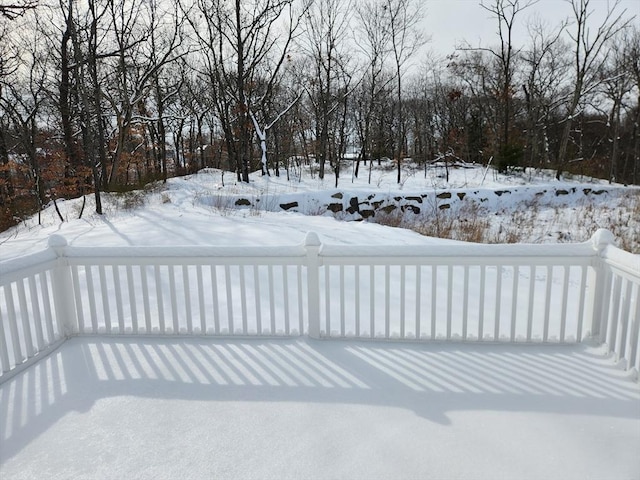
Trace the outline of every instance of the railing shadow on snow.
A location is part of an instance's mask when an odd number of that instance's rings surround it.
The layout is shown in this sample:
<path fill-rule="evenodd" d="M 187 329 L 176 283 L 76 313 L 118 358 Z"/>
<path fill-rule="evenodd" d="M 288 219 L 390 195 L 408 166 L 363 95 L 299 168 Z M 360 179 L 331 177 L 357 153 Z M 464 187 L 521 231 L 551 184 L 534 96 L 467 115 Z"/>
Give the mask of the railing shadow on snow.
<path fill-rule="evenodd" d="M 450 412 L 485 410 L 636 418 L 640 394 L 635 383 L 628 380 L 629 374 L 595 353 L 598 349 L 581 343 L 572 346 L 487 344 L 430 344 L 347 341 L 325 342 L 303 339 L 258 339 L 152 338 L 124 337 L 74 337 L 46 358 L 0 386 L 0 463 L 10 458 L 68 413 L 89 411 L 99 400 L 122 396 L 160 400 L 269 402 L 297 402 L 378 406 L 405 409 L 440 425 L 448 425 Z"/>

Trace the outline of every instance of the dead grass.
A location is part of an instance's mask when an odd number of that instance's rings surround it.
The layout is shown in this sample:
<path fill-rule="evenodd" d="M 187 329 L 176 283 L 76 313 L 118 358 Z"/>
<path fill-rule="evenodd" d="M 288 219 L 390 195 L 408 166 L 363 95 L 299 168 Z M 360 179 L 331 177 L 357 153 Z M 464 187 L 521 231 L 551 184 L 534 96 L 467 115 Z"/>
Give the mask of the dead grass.
<path fill-rule="evenodd" d="M 524 203 L 513 209 L 492 212 L 473 202 L 466 203 L 458 209 L 440 209 L 438 204 L 429 205 L 419 216 L 410 212 L 404 213 L 398 210 L 388 214 L 378 212 L 372 221 L 387 226 L 410 229 L 426 236 L 479 243 L 565 243 L 586 241 L 600 228 L 609 229 L 614 235 L 620 248 L 633 253 L 640 254 L 640 192 L 633 191 L 623 197 L 613 198 L 609 202 L 598 201 L 590 199 L 581 204 L 570 207 L 542 205 L 535 201 Z"/>

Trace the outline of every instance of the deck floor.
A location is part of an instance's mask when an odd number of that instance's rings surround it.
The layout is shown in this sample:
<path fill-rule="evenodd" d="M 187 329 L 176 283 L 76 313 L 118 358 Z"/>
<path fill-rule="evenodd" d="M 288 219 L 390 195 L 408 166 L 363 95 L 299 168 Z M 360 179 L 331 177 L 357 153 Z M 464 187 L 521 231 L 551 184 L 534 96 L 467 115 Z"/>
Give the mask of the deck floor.
<path fill-rule="evenodd" d="M 337 341 L 186 338 L 79 337 L 71 339 L 46 358 L 0 385 L 0 479 L 114 479 L 213 479 L 414 479 L 640 479 L 640 386 L 595 347 L 452 344 L 411 344 Z"/>

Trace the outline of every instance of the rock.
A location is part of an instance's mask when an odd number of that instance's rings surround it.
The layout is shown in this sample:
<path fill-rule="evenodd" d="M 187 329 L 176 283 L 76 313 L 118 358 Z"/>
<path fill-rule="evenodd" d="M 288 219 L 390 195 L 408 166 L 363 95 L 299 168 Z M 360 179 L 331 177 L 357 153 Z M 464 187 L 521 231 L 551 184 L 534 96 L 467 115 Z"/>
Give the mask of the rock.
<path fill-rule="evenodd" d="M 349 201 L 349 206 L 346 210 L 348 213 L 353 214 L 359 212 L 359 202 L 357 197 L 351 197 Z"/>
<path fill-rule="evenodd" d="M 245 198 L 239 198 L 241 199 L 237 199 L 235 203 L 236 206 L 251 206 L 251 202 L 247 199 Z"/>
<path fill-rule="evenodd" d="M 342 203 L 332 203 L 327 206 L 327 208 L 328 210 L 334 213 L 342 212 L 343 211 L 343 207 Z"/>
<path fill-rule="evenodd" d="M 437 207 L 441 210 L 450 209 L 450 204 L 442 204 Z"/>
<path fill-rule="evenodd" d="M 389 214 L 398 208 L 396 207 L 398 206 L 391 204 L 390 205 L 386 205 L 386 206 L 381 208 L 382 211 L 388 214 Z"/>
<path fill-rule="evenodd" d="M 466 194 L 465 192 L 458 192 L 457 195 L 461 201 L 462 200 L 465 198 Z"/>
<path fill-rule="evenodd" d="M 407 210 L 411 210 L 414 214 L 419 214 L 421 211 L 420 207 L 414 205 L 408 204 L 402 208 L 402 210 L 403 212 Z"/>
<path fill-rule="evenodd" d="M 365 219 L 376 216 L 375 215 L 375 212 L 376 211 L 367 209 L 368 210 L 360 210 L 360 212 L 359 212 L 363 219 Z"/>
<path fill-rule="evenodd" d="M 331 198 L 342 199 L 343 197 L 343 193 L 339 192 L 336 193 L 332 195 L 331 194 Z"/>
<path fill-rule="evenodd" d="M 291 208 L 295 208 L 299 206 L 298 202 L 296 201 L 292 202 L 283 204 L 280 204 L 280 207 L 284 210 L 290 210 Z"/>
<path fill-rule="evenodd" d="M 408 196 L 404 198 L 408 201 L 415 201 L 419 203 L 422 203 L 422 197 L 418 196 Z"/>
<path fill-rule="evenodd" d="M 437 198 L 442 199 L 448 199 L 452 197 L 452 196 L 451 192 L 443 192 L 439 194 L 438 193 Z"/>

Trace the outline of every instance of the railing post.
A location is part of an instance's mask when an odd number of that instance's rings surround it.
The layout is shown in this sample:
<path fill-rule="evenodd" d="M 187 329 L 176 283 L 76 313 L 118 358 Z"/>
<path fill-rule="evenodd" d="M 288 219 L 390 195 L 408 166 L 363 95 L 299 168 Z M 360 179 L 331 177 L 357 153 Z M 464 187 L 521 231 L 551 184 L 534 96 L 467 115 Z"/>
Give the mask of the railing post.
<path fill-rule="evenodd" d="M 595 274 L 595 278 L 593 286 L 591 290 L 592 299 L 587 303 L 592 310 L 586 312 L 591 323 L 591 336 L 598 339 L 601 344 L 605 339 L 606 333 L 606 317 L 608 313 L 610 298 L 604 294 L 610 289 L 610 276 L 608 271 L 605 267 L 601 258 L 602 252 L 607 246 L 615 244 L 615 237 L 611 232 L 605 229 L 598 229 L 591 238 L 591 243 L 595 252 L 595 256 L 593 266 Z"/>
<path fill-rule="evenodd" d="M 306 236 L 304 244 L 307 254 L 307 281 L 308 303 L 308 334 L 310 338 L 320 339 L 320 302 L 319 279 L 319 252 L 321 245 L 318 235 L 314 232 L 308 232 Z"/>
<path fill-rule="evenodd" d="M 57 264 L 52 273 L 52 289 L 54 301 L 54 305 L 58 324 L 62 331 L 63 336 L 69 336 L 78 332 L 78 323 L 73 291 L 73 285 L 70 267 L 65 258 L 65 250 L 68 244 L 64 237 L 58 234 L 49 236 L 48 246 L 53 249 L 58 258 Z"/>

